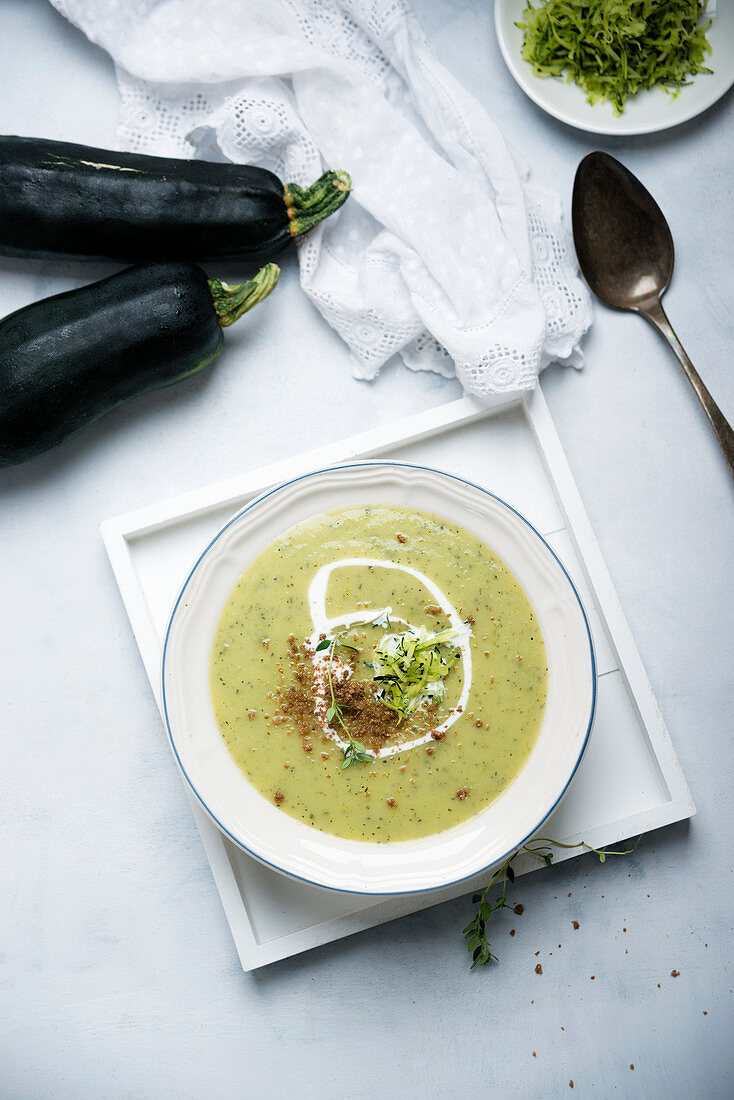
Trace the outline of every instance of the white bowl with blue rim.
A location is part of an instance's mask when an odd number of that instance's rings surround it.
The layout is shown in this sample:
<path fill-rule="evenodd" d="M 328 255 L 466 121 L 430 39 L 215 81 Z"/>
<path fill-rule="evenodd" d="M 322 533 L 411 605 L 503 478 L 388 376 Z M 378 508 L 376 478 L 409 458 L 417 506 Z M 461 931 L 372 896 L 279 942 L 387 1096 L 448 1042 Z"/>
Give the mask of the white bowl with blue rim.
<path fill-rule="evenodd" d="M 528 520 L 494 494 L 452 474 L 406 463 L 380 461 L 355 463 L 310 473 L 271 489 L 247 505 L 223 527 L 195 563 L 174 606 L 164 644 L 162 675 L 165 719 L 173 752 L 185 779 L 203 809 L 233 843 L 269 867 L 310 884 L 335 890 L 378 895 L 422 892 L 451 885 L 501 862 L 538 829 L 564 796 L 578 768 L 590 736 L 596 701 L 595 657 L 589 625 L 578 592 L 558 557 Z M 445 831 L 416 840 L 385 843 L 350 840 L 324 833 L 290 817 L 259 793 L 236 764 L 220 735 L 210 698 L 209 666 L 212 643 L 221 611 L 242 571 L 263 549 L 292 526 L 322 512 L 368 504 L 402 506 L 438 515 L 474 533 L 505 561 L 525 589 L 542 631 L 548 662 L 548 694 L 541 728 L 535 745 L 520 772 L 496 800 L 468 820 Z"/>

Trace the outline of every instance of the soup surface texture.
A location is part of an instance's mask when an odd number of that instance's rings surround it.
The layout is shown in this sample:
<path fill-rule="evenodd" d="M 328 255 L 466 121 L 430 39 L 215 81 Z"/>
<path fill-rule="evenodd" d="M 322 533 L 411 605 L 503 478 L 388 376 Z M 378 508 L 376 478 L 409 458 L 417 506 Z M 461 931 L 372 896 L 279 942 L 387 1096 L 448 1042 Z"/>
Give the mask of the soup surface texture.
<path fill-rule="evenodd" d="M 403 508 L 375 505 L 322 513 L 290 529 L 259 554 L 242 574 L 226 602 L 215 633 L 210 664 L 211 695 L 216 721 L 227 748 L 253 785 L 284 812 L 318 829 L 350 839 L 383 842 L 416 839 L 458 825 L 494 800 L 520 770 L 537 738 L 545 706 L 547 673 L 545 649 L 536 618 L 524 591 L 506 564 L 473 534 L 434 515 Z"/>

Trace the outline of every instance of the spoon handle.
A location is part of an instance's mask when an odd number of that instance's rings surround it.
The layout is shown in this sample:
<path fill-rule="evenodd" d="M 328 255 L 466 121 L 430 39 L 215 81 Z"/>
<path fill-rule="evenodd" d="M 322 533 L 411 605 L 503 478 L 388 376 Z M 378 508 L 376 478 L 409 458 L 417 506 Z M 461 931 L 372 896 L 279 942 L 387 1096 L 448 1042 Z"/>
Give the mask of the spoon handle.
<path fill-rule="evenodd" d="M 702 405 L 717 437 L 732 476 L 734 477 L 734 430 L 723 415 L 697 372 L 674 331 L 658 299 L 638 310 L 666 339 L 675 353 Z"/>

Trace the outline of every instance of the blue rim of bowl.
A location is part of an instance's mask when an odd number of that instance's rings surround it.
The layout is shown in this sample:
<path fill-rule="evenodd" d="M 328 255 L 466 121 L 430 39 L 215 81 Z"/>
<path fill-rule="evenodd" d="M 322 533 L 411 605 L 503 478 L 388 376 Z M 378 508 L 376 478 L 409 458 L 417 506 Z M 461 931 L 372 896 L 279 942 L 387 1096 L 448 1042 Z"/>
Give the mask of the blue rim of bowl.
<path fill-rule="evenodd" d="M 596 660 L 592 635 L 584 606 L 575 584 L 557 554 L 529 520 L 500 497 L 483 487 L 469 480 L 439 469 L 418 464 L 384 461 L 378 459 L 336 465 L 313 470 L 278 484 L 255 498 L 226 522 L 198 557 L 184 582 L 173 608 L 166 631 L 162 652 L 161 673 L 163 711 L 169 743 L 179 768 L 200 805 L 219 830 L 239 848 L 262 864 L 277 872 L 302 883 L 335 892 L 371 896 L 406 896 L 445 889 L 471 879 L 501 864 L 532 837 L 560 804 L 578 770 L 589 742 L 596 710 L 597 698 Z M 396 891 L 355 890 L 336 886 L 328 886 L 286 869 L 256 853 L 234 836 L 219 820 L 201 796 L 184 767 L 176 747 L 169 718 L 165 683 L 166 661 L 170 634 L 177 611 L 193 576 L 204 558 L 227 530 L 255 507 L 275 494 L 290 486 L 326 473 L 376 467 L 408 469 L 435 474 L 470 487 L 493 499 L 516 516 L 533 532 L 553 558 L 566 578 L 580 609 L 588 639 L 591 670 L 592 692 L 588 724 L 577 759 L 566 782 L 554 803 L 527 834 L 500 857 L 491 863 L 449 881 L 433 886 Z"/>

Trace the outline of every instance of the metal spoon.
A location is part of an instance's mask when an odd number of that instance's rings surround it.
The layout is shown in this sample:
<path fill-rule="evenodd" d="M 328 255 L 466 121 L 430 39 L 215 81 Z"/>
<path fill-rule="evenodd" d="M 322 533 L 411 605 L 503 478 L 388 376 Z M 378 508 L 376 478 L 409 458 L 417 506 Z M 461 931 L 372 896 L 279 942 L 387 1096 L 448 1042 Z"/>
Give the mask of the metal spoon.
<path fill-rule="evenodd" d="M 734 477 L 734 432 L 709 393 L 674 332 L 659 300 L 671 281 L 674 263 L 674 248 L 671 233 L 663 214 L 650 194 L 629 170 L 611 156 L 599 151 L 588 154 L 579 164 L 574 183 L 572 205 L 573 235 L 581 271 L 593 292 L 606 304 L 616 309 L 633 311 L 645 317 L 670 344 L 694 389 L 716 434 L 731 473 Z"/>

